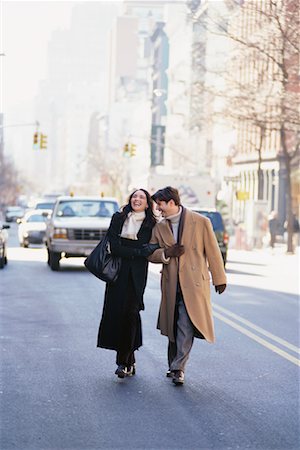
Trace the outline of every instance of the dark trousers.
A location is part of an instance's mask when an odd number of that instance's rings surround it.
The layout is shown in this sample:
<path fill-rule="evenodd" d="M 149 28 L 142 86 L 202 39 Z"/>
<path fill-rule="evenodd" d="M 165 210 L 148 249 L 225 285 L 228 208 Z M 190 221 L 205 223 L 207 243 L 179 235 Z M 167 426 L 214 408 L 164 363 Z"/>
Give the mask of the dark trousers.
<path fill-rule="evenodd" d="M 134 350 L 137 348 L 136 342 L 141 342 L 141 322 L 140 315 L 133 283 L 132 279 L 130 279 L 129 282 L 125 305 L 124 306 L 124 311 L 122 319 L 121 330 L 121 344 L 116 356 L 116 361 L 117 365 L 132 366 L 135 362 Z"/>
<path fill-rule="evenodd" d="M 276 234 L 272 233 L 271 234 L 270 244 L 271 248 L 274 248 L 275 246 L 276 238 Z"/>

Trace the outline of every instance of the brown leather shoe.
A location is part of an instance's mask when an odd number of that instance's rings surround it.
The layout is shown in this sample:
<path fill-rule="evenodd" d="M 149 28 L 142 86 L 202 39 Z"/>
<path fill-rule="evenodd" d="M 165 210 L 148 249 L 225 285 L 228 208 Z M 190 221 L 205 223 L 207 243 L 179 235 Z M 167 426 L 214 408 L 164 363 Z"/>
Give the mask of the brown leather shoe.
<path fill-rule="evenodd" d="M 173 371 L 174 375 L 172 380 L 175 385 L 183 385 L 184 383 L 184 372 L 181 370 L 175 370 L 177 371 Z"/>
<path fill-rule="evenodd" d="M 174 371 L 170 370 L 169 369 L 166 373 L 166 377 L 172 378 L 174 375 Z"/>

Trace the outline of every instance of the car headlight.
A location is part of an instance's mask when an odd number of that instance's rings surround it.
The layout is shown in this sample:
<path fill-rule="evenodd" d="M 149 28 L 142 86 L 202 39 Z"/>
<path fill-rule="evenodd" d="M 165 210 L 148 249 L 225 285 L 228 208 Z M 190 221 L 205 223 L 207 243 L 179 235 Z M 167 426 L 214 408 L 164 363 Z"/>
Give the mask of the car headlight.
<path fill-rule="evenodd" d="M 53 233 L 53 239 L 67 239 L 67 229 L 63 228 L 54 228 Z"/>

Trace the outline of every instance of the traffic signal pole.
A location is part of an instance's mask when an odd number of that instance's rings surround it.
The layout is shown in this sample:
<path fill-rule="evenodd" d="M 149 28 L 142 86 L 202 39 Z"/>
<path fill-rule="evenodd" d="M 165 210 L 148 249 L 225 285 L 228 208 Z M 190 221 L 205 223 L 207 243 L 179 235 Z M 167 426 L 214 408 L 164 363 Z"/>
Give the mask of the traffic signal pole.
<path fill-rule="evenodd" d="M 37 121 L 33 122 L 35 123 L 30 123 L 3 125 L 0 126 L 0 129 L 13 127 L 34 126 L 36 127 L 36 130 L 33 135 L 33 149 L 36 150 L 40 149 L 43 150 L 47 149 L 47 135 L 42 133 L 39 133 L 39 129 L 40 123 Z"/>
<path fill-rule="evenodd" d="M 37 121 L 33 123 L 26 123 L 16 124 L 4 125 L 0 126 L 1 130 L 3 128 L 15 127 L 30 126 L 36 126 L 37 130 L 39 126 L 40 125 L 38 121 Z"/>

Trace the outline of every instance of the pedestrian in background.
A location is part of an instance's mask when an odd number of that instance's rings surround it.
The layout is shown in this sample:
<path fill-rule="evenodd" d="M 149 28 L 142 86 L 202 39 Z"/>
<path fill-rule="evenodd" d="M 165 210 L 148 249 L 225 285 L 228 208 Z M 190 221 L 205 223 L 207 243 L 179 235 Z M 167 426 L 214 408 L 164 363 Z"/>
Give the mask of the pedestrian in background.
<path fill-rule="evenodd" d="M 216 291 L 220 294 L 226 289 L 226 277 L 222 257 L 210 220 L 205 217 L 182 206 L 177 189 L 169 186 L 156 192 L 152 197 L 163 217 L 162 221 L 156 224 L 152 234 L 151 243 L 158 243 L 161 248 L 155 251 L 148 259 L 155 263 L 163 263 L 161 284 L 162 294 L 157 328 L 169 339 L 168 352 L 168 359 L 169 369 L 166 375 L 171 377 L 175 385 L 183 385 L 185 368 L 195 337 L 204 339 L 211 343 L 215 341 L 210 293 L 210 280 L 208 265 Z"/>
<path fill-rule="evenodd" d="M 276 240 L 276 235 L 278 234 L 279 224 L 276 211 L 271 211 L 271 212 L 268 219 L 269 228 L 270 238 L 270 245 L 272 249 L 274 249 Z"/>
<path fill-rule="evenodd" d="M 153 202 L 148 191 L 139 188 L 130 195 L 128 202 L 122 210 L 113 215 L 109 229 L 109 237 L 111 254 L 121 257 L 121 268 L 116 282 L 106 284 L 103 311 L 99 329 L 97 346 L 117 351 L 116 360 L 117 367 L 115 374 L 120 378 L 135 374 L 135 352 L 142 344 L 142 331 L 140 311 L 144 309 L 143 296 L 147 279 L 148 262 L 146 257 L 150 255 L 158 246 L 149 244 L 153 227 L 157 223 L 153 211 Z"/>
<path fill-rule="evenodd" d="M 292 232 L 293 246 L 294 248 L 299 246 L 299 233 L 300 229 L 299 222 L 295 214 L 292 214 Z M 287 219 L 284 223 L 284 232 L 287 233 L 288 231 L 288 223 Z M 287 240 L 287 237 L 286 238 Z"/>

